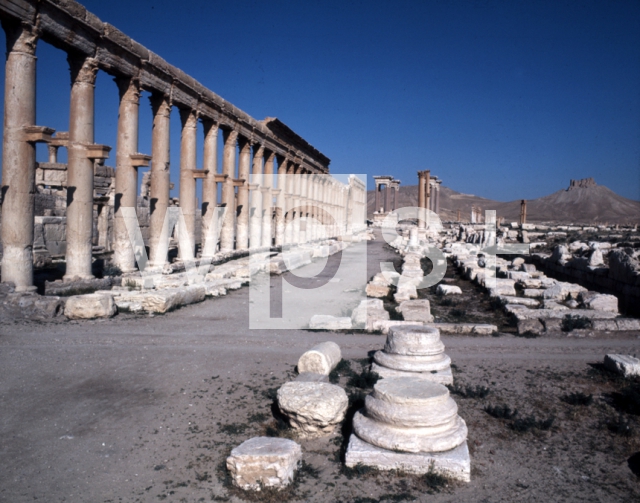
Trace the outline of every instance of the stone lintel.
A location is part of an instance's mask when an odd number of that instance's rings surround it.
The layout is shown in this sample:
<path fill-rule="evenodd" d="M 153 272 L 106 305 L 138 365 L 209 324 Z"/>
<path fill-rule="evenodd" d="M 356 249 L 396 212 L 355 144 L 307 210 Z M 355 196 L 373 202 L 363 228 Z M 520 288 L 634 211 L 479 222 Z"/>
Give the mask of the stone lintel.
<path fill-rule="evenodd" d="M 227 179 L 229 175 L 225 174 L 220 174 L 216 173 L 214 176 L 214 181 L 217 182 L 223 182 Z"/>
<path fill-rule="evenodd" d="M 244 179 L 233 179 L 233 182 L 234 186 L 238 187 L 240 186 L 244 186 L 244 184 L 246 180 Z"/>
<path fill-rule="evenodd" d="M 260 189 L 260 185 L 255 183 L 248 184 L 248 186 L 249 190 L 255 190 L 253 191 Z"/>
<path fill-rule="evenodd" d="M 23 128 L 24 138 L 26 142 L 33 143 L 49 143 L 53 134 L 55 133 L 55 129 L 43 126 L 27 126 Z"/>
<path fill-rule="evenodd" d="M 49 145 L 57 147 L 67 147 L 69 139 L 69 132 L 56 132 L 54 138 L 53 136 L 49 142 Z"/>

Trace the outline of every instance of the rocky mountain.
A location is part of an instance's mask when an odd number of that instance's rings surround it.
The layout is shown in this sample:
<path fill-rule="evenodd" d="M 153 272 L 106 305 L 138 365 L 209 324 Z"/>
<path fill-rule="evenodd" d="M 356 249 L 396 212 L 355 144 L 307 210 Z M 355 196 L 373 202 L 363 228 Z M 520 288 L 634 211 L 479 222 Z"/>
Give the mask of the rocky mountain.
<path fill-rule="evenodd" d="M 544 222 L 590 224 L 640 224 L 640 202 L 622 197 L 605 186 L 597 184 L 592 177 L 580 180 L 571 180 L 569 187 L 540 198 L 527 201 L 527 222 Z M 462 222 L 470 222 L 471 206 L 479 207 L 483 210 L 497 210 L 497 216 L 507 222 L 519 220 L 520 210 L 520 200 L 501 202 L 455 191 L 445 186 L 441 186 L 440 196 L 441 218 L 445 221 L 456 220 L 459 209 Z M 418 185 L 412 186 L 400 186 L 398 197 L 398 206 L 417 206 L 418 194 Z M 368 191 L 368 214 L 372 215 L 374 203 L 374 191 Z"/>

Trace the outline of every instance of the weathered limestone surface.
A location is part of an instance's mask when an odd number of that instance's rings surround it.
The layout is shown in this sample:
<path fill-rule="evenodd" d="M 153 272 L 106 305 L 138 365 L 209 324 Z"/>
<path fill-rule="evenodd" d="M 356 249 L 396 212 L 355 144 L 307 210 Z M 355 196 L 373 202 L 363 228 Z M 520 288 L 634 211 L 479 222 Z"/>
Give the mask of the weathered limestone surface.
<path fill-rule="evenodd" d="M 604 357 L 604 363 L 605 367 L 614 372 L 621 374 L 625 377 L 640 376 L 640 359 L 627 355 L 609 354 Z"/>
<path fill-rule="evenodd" d="M 352 327 L 371 330 L 375 321 L 378 320 L 389 320 L 390 318 L 389 313 L 384 308 L 383 300 L 378 299 L 368 299 L 360 302 L 360 304 L 353 310 L 351 315 Z"/>
<path fill-rule="evenodd" d="M 115 315 L 117 311 L 112 295 L 103 293 L 96 293 L 74 296 L 68 298 L 65 305 L 65 315 L 71 319 L 89 319 L 107 317 L 111 317 Z"/>
<path fill-rule="evenodd" d="M 341 351 L 339 346 L 335 342 L 329 341 L 325 341 L 315 346 L 310 350 L 304 353 L 300 358 L 297 365 L 298 372 L 303 373 L 307 372 L 319 374 L 328 375 L 341 360 Z"/>
<path fill-rule="evenodd" d="M 430 304 L 428 300 L 424 299 L 416 299 L 414 300 L 408 300 L 401 302 L 399 306 L 396 307 L 396 311 L 402 314 L 404 320 L 409 321 L 416 321 L 426 323 L 434 322 L 430 310 Z"/>
<path fill-rule="evenodd" d="M 409 473 L 422 474 L 428 473 L 432 469 L 436 472 L 469 483 L 471 470 L 469 453 L 466 441 L 450 451 L 433 453 L 408 453 L 389 450 L 372 445 L 360 439 L 353 433 L 350 438 L 345 458 L 345 465 L 352 468 L 360 464 L 373 467 L 379 470 L 396 470 Z"/>
<path fill-rule="evenodd" d="M 587 292 L 587 289 L 579 285 L 573 283 L 559 282 L 558 283 L 544 291 L 543 298 L 548 299 L 565 300 L 569 297 L 577 298 L 578 294 L 583 292 Z"/>
<path fill-rule="evenodd" d="M 329 382 L 328 375 L 315 373 L 311 372 L 302 372 L 297 375 L 294 379 L 295 382 Z"/>
<path fill-rule="evenodd" d="M 365 407 L 355 414 L 353 423 L 354 433 L 362 440 L 372 445 L 393 451 L 420 453 L 449 451 L 460 445 L 466 440 L 467 432 L 466 424 L 457 414 L 457 407 L 445 386 L 415 377 L 397 377 L 384 379 L 375 384 L 373 393 L 365 400 Z"/>
<path fill-rule="evenodd" d="M 181 288 L 171 288 L 158 290 L 136 291 L 114 291 L 114 300 L 119 310 L 133 312 L 164 313 L 181 306 L 203 301 L 206 295 L 206 288 L 202 285 L 191 285 Z"/>
<path fill-rule="evenodd" d="M 579 295 L 579 299 L 584 305 L 588 309 L 607 311 L 618 314 L 618 298 L 613 295 L 595 293 L 595 292 L 584 292 Z"/>
<path fill-rule="evenodd" d="M 331 433 L 344 418 L 348 404 L 348 399 L 344 390 L 338 386 L 332 384 L 319 382 L 308 382 L 293 381 L 285 384 L 277 391 L 278 404 L 281 411 L 288 419 L 292 427 L 308 434 L 322 434 Z"/>
<path fill-rule="evenodd" d="M 412 376 L 444 384 L 451 384 L 453 380 L 450 366 L 451 360 L 444 352 L 444 345 L 440 340 L 440 335 L 438 329 L 426 327 L 419 325 L 396 326 L 390 328 L 386 343 L 383 351 L 377 351 L 374 355 L 371 370 L 377 373 L 383 378 L 403 376 Z"/>
<path fill-rule="evenodd" d="M 244 442 L 232 450 L 226 461 L 226 465 L 236 486 L 246 490 L 259 490 L 263 487 L 272 487 L 279 488 L 284 487 L 293 481 L 295 471 L 302 458 L 302 450 L 300 445 L 289 439 L 266 437 L 255 437 Z"/>

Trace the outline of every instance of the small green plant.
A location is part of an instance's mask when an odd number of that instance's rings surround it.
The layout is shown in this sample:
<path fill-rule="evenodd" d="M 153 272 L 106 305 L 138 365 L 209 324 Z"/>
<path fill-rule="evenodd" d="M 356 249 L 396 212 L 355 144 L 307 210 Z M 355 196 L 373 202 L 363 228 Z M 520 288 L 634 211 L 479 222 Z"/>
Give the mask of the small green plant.
<path fill-rule="evenodd" d="M 562 321 L 562 330 L 565 332 L 570 332 L 575 329 L 585 329 L 592 328 L 591 320 L 585 317 L 581 316 L 570 315 L 566 315 Z"/>
<path fill-rule="evenodd" d="M 512 409 L 506 405 L 498 405 L 494 406 L 486 406 L 484 409 L 488 414 L 495 418 L 500 419 L 510 420 L 515 418 L 518 413 L 518 409 Z"/>
<path fill-rule="evenodd" d="M 460 396 L 463 398 L 484 398 L 490 393 L 490 389 L 487 387 L 479 385 L 473 386 L 467 386 L 463 387 L 458 385 L 446 385 L 451 394 Z"/>
<path fill-rule="evenodd" d="M 561 399 L 564 402 L 570 405 L 579 406 L 587 406 L 592 404 L 593 400 L 593 395 L 591 394 L 587 395 L 581 392 L 575 392 L 563 396 Z"/>
<path fill-rule="evenodd" d="M 348 381 L 346 385 L 362 389 L 372 388 L 379 379 L 380 377 L 378 373 L 364 369 L 360 375 L 352 375 Z"/>
<path fill-rule="evenodd" d="M 219 429 L 220 432 L 225 433 L 231 435 L 235 435 L 244 433 L 247 428 L 248 430 L 249 425 L 242 423 L 232 423 L 230 424 L 222 425 Z"/>
<path fill-rule="evenodd" d="M 130 279 L 127 279 L 124 283 L 124 285 L 123 286 L 127 288 L 130 291 L 140 289 L 139 285 L 134 281 Z"/>
<path fill-rule="evenodd" d="M 251 415 L 250 415 L 248 419 L 250 423 L 258 422 L 262 422 L 268 419 L 269 417 L 267 414 L 263 413 L 255 413 Z"/>
<path fill-rule="evenodd" d="M 353 467 L 349 467 L 343 464 L 340 471 L 349 479 L 356 477 L 361 477 L 363 478 L 377 474 L 378 471 L 374 468 L 370 466 L 365 465 L 360 463 Z"/>
<path fill-rule="evenodd" d="M 450 478 L 443 474 L 436 471 L 434 465 L 433 460 L 430 465 L 427 473 L 422 476 L 421 480 L 427 488 L 427 492 L 431 493 L 431 494 L 440 492 L 442 489 L 447 488 L 451 481 Z"/>
<path fill-rule="evenodd" d="M 336 366 L 329 374 L 329 381 L 333 384 L 337 384 L 339 381 L 341 376 L 351 376 L 355 374 L 351 367 L 351 364 L 348 360 L 342 359 Z"/>
<path fill-rule="evenodd" d="M 608 430 L 614 434 L 626 437 L 632 437 L 635 433 L 635 429 L 633 423 L 622 414 L 620 414 L 617 418 L 607 421 L 606 425 Z"/>
<path fill-rule="evenodd" d="M 539 420 L 535 418 L 535 416 L 531 415 L 529 416 L 520 418 L 516 418 L 510 425 L 510 428 L 515 431 L 520 433 L 524 433 L 529 431 L 533 429 L 538 429 L 544 431 L 549 430 L 552 426 L 555 419 L 553 415 L 548 418 L 543 420 Z"/>
<path fill-rule="evenodd" d="M 272 387 L 262 391 L 262 396 L 270 400 L 276 400 L 277 398 L 277 394 L 278 388 L 276 387 Z"/>
<path fill-rule="evenodd" d="M 628 414 L 640 415 L 640 381 L 624 388 L 618 393 L 613 393 L 613 398 L 614 406 L 620 411 L 630 413 Z"/>

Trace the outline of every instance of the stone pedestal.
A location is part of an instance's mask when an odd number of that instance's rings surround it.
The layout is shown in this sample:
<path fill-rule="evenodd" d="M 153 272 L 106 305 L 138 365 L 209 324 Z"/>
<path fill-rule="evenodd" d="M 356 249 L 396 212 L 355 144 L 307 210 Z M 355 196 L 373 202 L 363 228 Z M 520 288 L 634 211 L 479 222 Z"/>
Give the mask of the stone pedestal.
<path fill-rule="evenodd" d="M 352 436 L 346 455 L 346 465 L 351 466 L 361 463 L 381 469 L 393 469 L 401 465 L 404 470 L 416 473 L 426 473 L 431 469 L 468 482 L 470 476 L 470 460 L 466 446 L 467 428 L 465 422 L 457 414 L 457 406 L 445 386 L 415 377 L 399 377 L 384 379 L 375 384 L 373 393 L 365 398 L 365 407 L 356 413 L 353 420 L 354 438 Z"/>
<path fill-rule="evenodd" d="M 450 365 L 452 360 L 444 353 L 444 345 L 440 339 L 440 334 L 438 329 L 416 325 L 404 325 L 390 328 L 384 350 L 375 352 L 371 369 L 384 378 L 391 377 L 411 376 L 443 384 L 453 384 L 453 379 Z"/>

